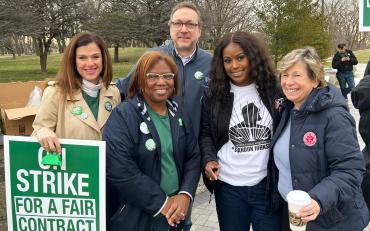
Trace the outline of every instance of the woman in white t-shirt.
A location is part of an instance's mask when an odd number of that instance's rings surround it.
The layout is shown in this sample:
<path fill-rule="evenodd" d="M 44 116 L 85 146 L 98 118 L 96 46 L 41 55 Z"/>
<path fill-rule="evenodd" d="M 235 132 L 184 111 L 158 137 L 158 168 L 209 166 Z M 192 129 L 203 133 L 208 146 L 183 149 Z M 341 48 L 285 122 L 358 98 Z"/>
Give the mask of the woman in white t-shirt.
<path fill-rule="evenodd" d="M 210 71 L 210 77 L 209 88 L 204 97 L 201 124 L 199 143 L 202 155 L 203 178 L 208 189 L 215 194 L 217 212 L 221 231 L 248 231 L 252 223 L 253 231 L 280 230 L 281 220 L 279 208 L 281 200 L 276 185 L 276 173 L 268 172 L 269 154 L 269 145 L 279 117 L 279 108 L 274 107 L 279 105 L 281 93 L 273 66 L 264 45 L 260 43 L 256 37 L 246 32 L 237 32 L 225 35 L 215 49 Z"/>

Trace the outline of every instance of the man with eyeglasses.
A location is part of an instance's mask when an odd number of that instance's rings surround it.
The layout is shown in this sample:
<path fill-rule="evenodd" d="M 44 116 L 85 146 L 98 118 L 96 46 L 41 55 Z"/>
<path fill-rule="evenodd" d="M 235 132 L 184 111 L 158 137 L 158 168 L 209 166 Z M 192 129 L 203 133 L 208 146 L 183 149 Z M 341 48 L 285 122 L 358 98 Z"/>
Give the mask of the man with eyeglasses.
<path fill-rule="evenodd" d="M 179 69 L 180 93 L 175 99 L 183 108 L 184 111 L 189 115 L 194 127 L 195 134 L 198 136 L 199 130 L 201 110 L 201 101 L 204 89 L 207 83 L 209 68 L 211 60 L 211 55 L 197 46 L 198 41 L 201 34 L 202 25 L 202 21 L 200 13 L 195 4 L 188 2 L 181 2 L 173 7 L 168 25 L 169 25 L 170 29 L 171 42 L 165 45 L 150 49 L 163 51 L 173 56 Z M 124 100 L 128 87 L 130 79 L 136 67 L 136 64 L 131 70 L 127 77 L 117 81 L 116 86 L 120 89 L 122 101 Z"/>
<path fill-rule="evenodd" d="M 165 45 L 151 49 L 162 51 L 167 53 L 173 57 L 178 67 L 179 73 L 179 83 L 180 87 L 179 95 L 174 99 L 182 107 L 184 112 L 188 115 L 193 125 L 195 134 L 198 138 L 201 113 L 201 104 L 204 88 L 206 87 L 211 59 L 211 55 L 204 50 L 198 47 L 197 43 L 201 35 L 202 23 L 201 15 L 195 4 L 188 2 L 181 2 L 174 6 L 171 12 L 170 19 L 168 24 L 170 29 L 171 42 Z M 136 67 L 136 64 L 128 74 L 127 78 L 118 80 L 116 84 L 120 91 L 122 100 L 124 100 L 126 95 L 130 79 Z M 191 209 L 191 204 L 182 230 L 189 231 L 192 224 L 190 219 Z"/>

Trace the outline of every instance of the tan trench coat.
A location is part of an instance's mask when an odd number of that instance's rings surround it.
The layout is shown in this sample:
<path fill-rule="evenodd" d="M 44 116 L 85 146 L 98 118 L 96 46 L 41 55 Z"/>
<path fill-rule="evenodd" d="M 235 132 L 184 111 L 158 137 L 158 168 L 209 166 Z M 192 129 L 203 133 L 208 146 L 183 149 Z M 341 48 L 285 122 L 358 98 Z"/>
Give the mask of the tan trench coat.
<path fill-rule="evenodd" d="M 72 98 L 68 96 L 65 100 L 61 99 L 57 86 L 50 86 L 45 89 L 43 94 L 42 101 L 38 114 L 37 114 L 33 123 L 33 127 L 34 131 L 32 135 L 34 136 L 37 134 L 37 130 L 43 127 L 47 127 L 54 131 L 58 138 L 80 139 L 89 140 L 101 140 L 102 136 L 102 129 L 112 110 L 115 107 L 120 103 L 120 95 L 119 91 L 115 85 L 111 84 L 108 88 L 102 87 L 100 93 L 98 116 L 98 120 L 97 121 L 83 97 L 81 90 L 74 94 Z M 77 108 L 82 109 L 83 115 L 78 115 L 72 111 Z"/>

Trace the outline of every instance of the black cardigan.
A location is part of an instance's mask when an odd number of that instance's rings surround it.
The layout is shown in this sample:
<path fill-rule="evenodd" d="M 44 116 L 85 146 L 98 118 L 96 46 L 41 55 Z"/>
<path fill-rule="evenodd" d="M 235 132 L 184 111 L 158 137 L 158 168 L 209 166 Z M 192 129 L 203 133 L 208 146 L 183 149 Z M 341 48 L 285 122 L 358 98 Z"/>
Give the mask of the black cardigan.
<path fill-rule="evenodd" d="M 218 161 L 217 153 L 225 143 L 229 141 L 229 136 L 228 132 L 233 106 L 234 95 L 230 92 L 226 92 L 221 102 L 218 97 L 214 96 L 208 90 L 204 95 L 204 97 L 200 129 L 199 144 L 202 156 L 201 161 L 203 180 L 208 190 L 213 193 L 215 182 L 208 179 L 205 175 L 204 169 L 207 163 L 211 161 Z M 277 188 L 278 173 L 276 168 L 271 161 L 272 157 L 269 157 L 268 167 L 267 186 L 266 190 L 267 210 L 270 211 L 274 211 L 280 207 L 281 198 Z M 275 92 L 271 94 L 274 97 L 269 97 L 257 88 L 259 94 L 263 103 L 268 110 L 273 120 L 273 130 L 274 132 L 280 119 L 280 113 L 276 106 L 278 106 L 277 100 L 282 97 L 281 89 L 277 88 Z"/>

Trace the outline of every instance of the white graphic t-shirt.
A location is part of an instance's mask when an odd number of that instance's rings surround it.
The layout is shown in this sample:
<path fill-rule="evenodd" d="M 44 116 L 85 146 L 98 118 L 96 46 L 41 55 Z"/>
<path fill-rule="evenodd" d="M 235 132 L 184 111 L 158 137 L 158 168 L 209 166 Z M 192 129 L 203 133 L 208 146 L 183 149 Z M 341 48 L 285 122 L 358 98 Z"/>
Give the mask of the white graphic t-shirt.
<path fill-rule="evenodd" d="M 269 146 L 272 134 L 272 117 L 260 98 L 254 83 L 243 87 L 239 87 L 230 83 L 231 87 L 231 91 L 234 95 L 233 109 L 229 125 L 229 141 L 223 145 L 221 149 L 217 153 L 221 167 L 220 170 L 220 180 L 234 186 L 252 186 L 258 184 L 267 174 L 267 166 L 269 151 Z"/>

